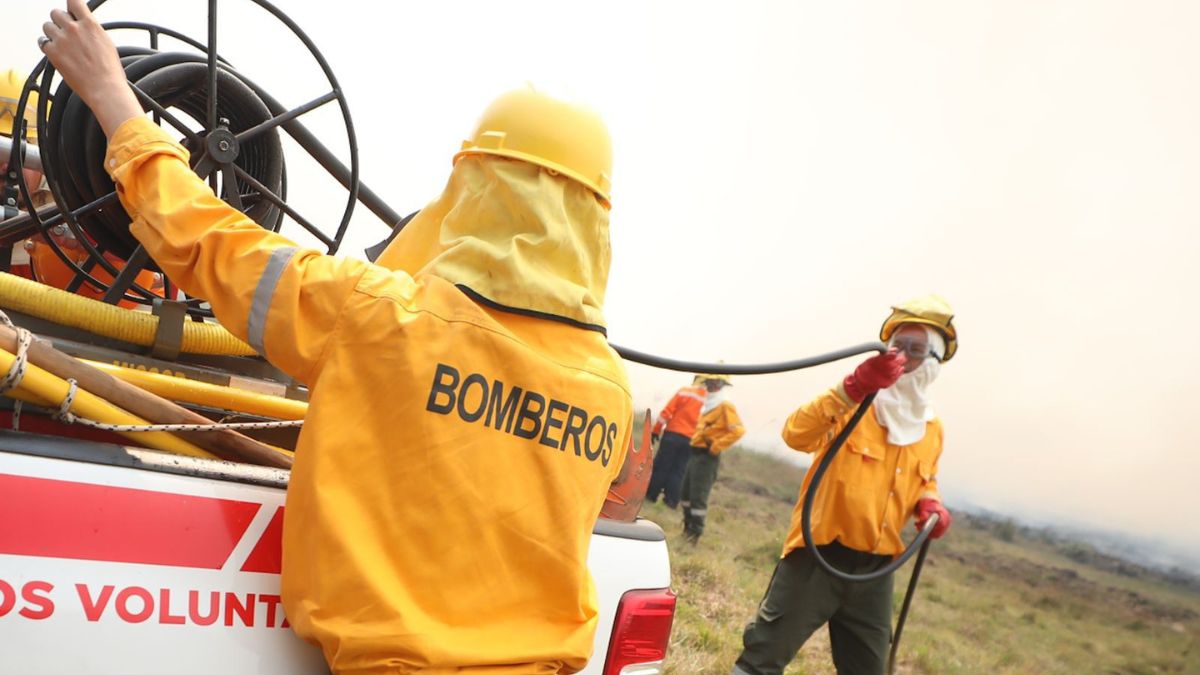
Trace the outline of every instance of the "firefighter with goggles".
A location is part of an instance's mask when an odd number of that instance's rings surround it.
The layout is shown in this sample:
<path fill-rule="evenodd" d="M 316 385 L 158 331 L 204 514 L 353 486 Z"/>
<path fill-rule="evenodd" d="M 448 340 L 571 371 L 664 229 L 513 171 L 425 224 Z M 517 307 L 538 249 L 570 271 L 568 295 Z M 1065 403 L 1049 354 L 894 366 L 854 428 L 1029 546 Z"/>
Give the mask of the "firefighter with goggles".
<path fill-rule="evenodd" d="M 782 554 L 755 616 L 743 633 L 744 649 L 733 667 L 732 675 L 780 675 L 810 636 L 823 625 L 828 625 L 833 661 L 839 674 L 882 675 L 891 639 L 893 584 L 892 574 L 866 583 L 837 579 L 818 565 L 808 547 L 814 544 L 830 564 L 850 574 L 867 574 L 882 568 L 905 548 L 900 532 L 911 516 L 921 529 L 933 513 L 939 515 L 930 537 L 942 537 L 952 522 L 939 494 L 937 476 L 943 445 L 942 423 L 935 413 L 929 389 L 941 369 L 957 352 L 957 334 L 950 305 L 939 296 L 928 296 L 895 306 L 881 328 L 880 339 L 887 343 L 887 352 L 868 358 L 833 388 L 796 410 L 787 421 L 781 436 L 791 449 L 816 455 L 802 485 Z M 802 532 L 802 505 L 816 465 L 858 406 L 872 392 L 877 397 L 829 466 L 812 507 L 813 542 L 805 542 Z"/>

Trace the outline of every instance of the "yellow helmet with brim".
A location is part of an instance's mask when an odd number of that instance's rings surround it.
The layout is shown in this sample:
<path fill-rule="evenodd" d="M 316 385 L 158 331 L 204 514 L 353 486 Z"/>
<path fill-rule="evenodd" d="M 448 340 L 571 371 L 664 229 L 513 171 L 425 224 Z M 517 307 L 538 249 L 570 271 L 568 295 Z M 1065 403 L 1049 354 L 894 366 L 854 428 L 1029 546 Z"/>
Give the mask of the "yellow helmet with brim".
<path fill-rule="evenodd" d="M 931 294 L 892 307 L 892 313 L 883 323 L 880 332 L 880 339 L 886 343 L 899 326 L 906 323 L 911 323 L 928 325 L 939 331 L 946 342 L 946 354 L 942 361 L 949 361 L 957 351 L 957 332 L 953 322 L 954 314 L 948 302 L 940 296 Z"/>

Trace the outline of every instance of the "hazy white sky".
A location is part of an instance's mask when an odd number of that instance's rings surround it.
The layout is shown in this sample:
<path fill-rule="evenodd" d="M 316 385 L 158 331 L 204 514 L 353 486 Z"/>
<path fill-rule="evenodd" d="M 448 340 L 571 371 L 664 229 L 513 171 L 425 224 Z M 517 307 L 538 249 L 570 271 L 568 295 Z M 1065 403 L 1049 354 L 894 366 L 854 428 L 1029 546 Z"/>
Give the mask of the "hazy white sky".
<path fill-rule="evenodd" d="M 1200 2 L 1015 0 L 894 3 L 505 2 L 373 3 L 345 0 L 339 3 L 280 2 L 326 54 L 350 99 L 366 182 L 402 213 L 418 208 L 440 191 L 459 141 L 493 95 L 526 81 L 587 100 L 607 117 L 616 147 L 612 220 L 614 259 L 606 308 L 613 342 L 684 359 L 744 362 L 795 358 L 873 339 L 890 303 L 936 291 L 953 303 L 962 339 L 958 357 L 944 368 L 934 393 L 948 432 L 940 479 L 950 499 L 1026 515 L 1144 533 L 1200 561 L 1200 433 L 1193 418 L 1200 368 L 1190 345 L 1199 331 L 1194 264 L 1200 249 Z M 297 104 L 327 91 L 287 37 L 245 0 L 223 0 L 220 52 L 286 103 Z M 782 451 L 777 432 L 790 410 L 833 384 L 854 365 L 849 361 L 800 374 L 738 378 L 733 393 L 755 446 Z M 97 12 L 105 20 L 150 20 L 204 38 L 203 1 L 112 0 Z M 35 37 L 53 2 L 28 0 L 4 10 L 3 62 L 27 69 L 36 63 Z M 637 402 L 656 411 L 688 377 L 630 366 Z M 315 218 L 334 219 L 337 192 L 320 181 L 297 182 L 295 202 Z M 344 252 L 355 254 L 387 233 L 364 209 L 354 221 Z M 322 110 L 307 121 L 337 149 L 333 111 Z M 288 174 L 300 175 L 302 159 L 293 158 Z"/>

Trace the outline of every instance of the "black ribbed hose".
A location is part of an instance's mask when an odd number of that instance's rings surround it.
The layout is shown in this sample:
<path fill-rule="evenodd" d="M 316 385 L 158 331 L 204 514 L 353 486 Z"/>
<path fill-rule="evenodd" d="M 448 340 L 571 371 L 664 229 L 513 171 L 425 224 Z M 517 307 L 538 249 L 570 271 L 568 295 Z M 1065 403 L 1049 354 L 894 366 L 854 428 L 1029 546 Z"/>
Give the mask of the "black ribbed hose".
<path fill-rule="evenodd" d="M 898 557 L 880 569 L 866 574 L 849 574 L 836 569 L 823 558 L 816 546 L 810 545 L 813 540 L 811 528 L 812 509 L 820 482 L 838 452 L 852 431 L 870 407 L 875 397 L 874 392 L 865 397 L 859 405 L 848 422 L 835 438 L 813 471 L 812 478 L 803 499 L 801 524 L 804 541 L 819 564 L 830 574 L 839 579 L 852 582 L 866 582 L 875 580 L 893 573 L 907 561 L 927 539 L 937 519 L 931 517 L 914 540 Z"/>
<path fill-rule="evenodd" d="M 329 89 L 311 100 L 288 108 L 230 65 L 218 52 L 217 0 L 208 0 L 206 42 L 167 27 L 132 21 L 102 23 L 106 31 L 136 31 L 148 37 L 149 47 L 122 47 L 117 50 L 131 88 L 143 107 L 190 151 L 193 168 L 221 198 L 265 228 L 276 231 L 287 216 L 333 254 L 338 249 L 359 199 L 390 226 L 401 218 L 359 181 L 358 145 L 346 98 L 324 55 L 291 18 L 267 0 L 249 0 L 279 22 L 303 45 L 324 76 L 313 78 L 313 83 Z M 24 87 L 16 108 L 22 122 L 33 90 L 38 91 L 36 126 L 43 143 L 44 171 L 55 205 L 0 222 L 0 245 L 7 245 L 41 232 L 60 261 L 76 274 L 66 290 L 75 291 L 84 283 L 104 292 L 104 301 L 127 300 L 149 304 L 155 294 L 133 283 L 141 269 L 154 268 L 129 232 L 129 219 L 102 164 L 107 142 L 92 114 L 65 84 L 54 82 L 54 69 L 47 59 L 41 59 Z M 336 229 L 317 226 L 287 203 L 287 178 L 280 132 L 288 133 L 311 158 L 347 189 L 346 202 Z M 336 103 L 345 130 L 349 162 L 345 163 L 302 124 L 300 117 L 327 104 Z M 56 224 L 69 227 L 88 259 L 78 264 L 48 234 Z M 160 38 L 174 39 L 197 51 L 184 53 L 159 50 Z M 186 301 L 194 318 L 211 314 L 197 298 Z M 88 5 L 95 12 L 106 0 L 89 0 Z M 169 280 L 164 279 L 166 295 L 173 296 Z"/>
<path fill-rule="evenodd" d="M 54 159 L 47 163 L 47 178 L 69 212 L 114 192 L 115 186 L 102 165 L 108 142 L 95 117 L 78 96 L 64 83 L 55 91 L 42 152 Z M 140 47 L 122 47 L 117 50 L 129 81 L 137 90 L 178 115 L 203 120 L 205 115 L 208 68 L 204 55 L 175 52 L 160 52 Z M 216 70 L 221 94 L 217 115 L 227 129 L 235 134 L 255 126 L 273 117 L 264 102 L 230 69 L 223 65 Z M 271 130 L 239 144 L 233 164 L 278 195 L 284 196 L 284 164 L 282 147 L 277 131 Z M 77 219 L 79 227 L 94 239 L 99 249 L 127 260 L 139 244 L 129 231 L 130 217 L 115 199 Z M 259 198 L 244 179 L 223 180 L 220 197 L 230 200 L 235 190 L 244 203 L 246 215 L 268 229 L 277 230 L 283 213 L 271 202 Z M 181 142 L 191 152 L 193 165 L 206 158 L 203 137 L 196 133 L 185 135 Z"/>

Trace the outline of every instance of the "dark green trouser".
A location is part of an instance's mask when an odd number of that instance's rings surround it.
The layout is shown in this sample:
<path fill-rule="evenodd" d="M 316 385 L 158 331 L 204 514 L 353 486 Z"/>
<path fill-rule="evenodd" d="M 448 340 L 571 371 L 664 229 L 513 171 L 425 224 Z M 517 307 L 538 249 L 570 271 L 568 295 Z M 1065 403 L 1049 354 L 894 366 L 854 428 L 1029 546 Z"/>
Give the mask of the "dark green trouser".
<path fill-rule="evenodd" d="M 840 675 L 881 675 L 884 671 L 891 638 L 893 575 L 863 584 L 838 580 L 819 567 L 809 550 L 795 549 L 779 562 L 754 621 L 748 625 L 743 634 L 744 649 L 733 670 L 733 675 L 780 675 L 812 633 L 827 622 L 834 664 Z M 851 573 L 866 573 L 880 568 L 892 558 L 854 551 L 836 542 L 821 548 L 822 556 L 839 570 Z"/>
<path fill-rule="evenodd" d="M 685 533 L 696 539 L 703 533 L 707 513 L 708 499 L 717 475 L 720 460 L 719 456 L 713 456 L 706 449 L 692 447 L 692 454 L 685 473 L 680 504 L 683 510 Z"/>

